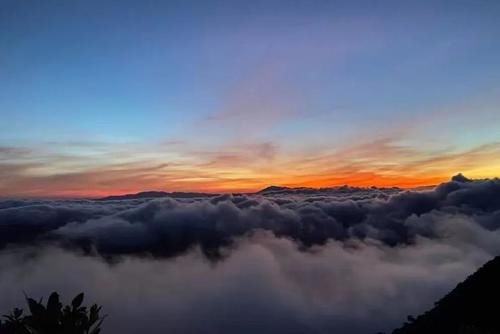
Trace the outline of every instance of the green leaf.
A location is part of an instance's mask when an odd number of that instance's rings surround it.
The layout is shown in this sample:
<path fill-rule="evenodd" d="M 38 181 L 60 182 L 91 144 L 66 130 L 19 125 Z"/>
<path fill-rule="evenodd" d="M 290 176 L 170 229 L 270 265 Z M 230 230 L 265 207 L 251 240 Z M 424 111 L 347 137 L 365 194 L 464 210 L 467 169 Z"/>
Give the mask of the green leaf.
<path fill-rule="evenodd" d="M 82 304 L 84 296 L 84 293 L 81 293 L 75 297 L 72 302 L 72 304 L 73 308 L 77 308 Z"/>
<path fill-rule="evenodd" d="M 53 292 L 50 296 L 47 303 L 47 311 L 53 314 L 55 314 L 59 312 L 62 306 L 62 305 L 59 301 L 59 295 L 55 292 Z"/>
<path fill-rule="evenodd" d="M 46 305 L 42 304 L 42 300 L 37 301 L 25 295 L 27 303 L 29 307 L 30 314 L 24 315 L 22 309 L 15 308 L 10 314 L 3 316 L 6 323 L 17 326 L 21 332 L 15 332 L 20 334 L 100 334 L 100 327 L 105 317 L 99 315 L 101 307 L 94 303 L 91 307 L 82 306 L 84 295 L 83 293 L 76 296 L 70 304 L 63 307 L 60 301 L 58 293 L 53 292 L 48 299 Z M 3 334 L 2 330 L 4 325 L 2 322 L 0 325 L 0 333 Z"/>
<path fill-rule="evenodd" d="M 106 316 L 102 317 L 100 321 L 96 324 L 94 328 L 90 333 L 91 334 L 99 334 L 100 332 L 100 328 L 105 318 L 105 317 Z"/>
<path fill-rule="evenodd" d="M 31 298 L 27 298 L 28 305 L 31 313 L 34 316 L 43 316 L 43 315 L 45 312 L 45 307 L 40 303 Z"/>
<path fill-rule="evenodd" d="M 23 313 L 23 309 L 15 308 L 13 312 L 13 314 L 15 318 L 19 318 L 21 317 Z"/>

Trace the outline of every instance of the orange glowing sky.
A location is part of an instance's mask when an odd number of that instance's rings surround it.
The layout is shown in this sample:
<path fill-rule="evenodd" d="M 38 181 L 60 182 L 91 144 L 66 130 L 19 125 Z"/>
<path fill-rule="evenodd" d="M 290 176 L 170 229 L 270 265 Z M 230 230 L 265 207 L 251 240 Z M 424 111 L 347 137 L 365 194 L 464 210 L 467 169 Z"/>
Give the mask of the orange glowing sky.
<path fill-rule="evenodd" d="M 100 154 L 94 153 L 81 156 L 71 155 L 60 156 L 49 153 L 42 155 L 30 151 L 14 150 L 6 152 L 11 162 L 8 169 L 3 164 L 1 193 L 16 197 L 101 197 L 106 195 L 132 193 L 149 190 L 223 192 L 248 192 L 255 191 L 270 185 L 278 185 L 296 187 L 327 187 L 347 184 L 352 186 L 411 187 L 434 185 L 449 179 L 451 175 L 462 172 L 469 177 L 477 178 L 492 177 L 500 174 L 500 144 L 482 145 L 469 150 L 446 153 L 439 151 L 435 153 L 420 152 L 411 147 L 398 145 L 390 139 L 381 139 L 366 143 L 347 146 L 343 149 L 306 155 L 298 153 L 280 153 L 279 149 L 268 143 L 245 145 L 218 152 L 192 152 L 193 156 L 174 152 L 169 143 L 162 143 L 148 151 L 138 148 L 134 151 L 114 153 L 115 147 L 103 149 Z M 119 161 L 110 165 L 110 157 Z M 182 146 L 181 152 L 190 151 Z"/>
<path fill-rule="evenodd" d="M 48 0 L 32 5 L 10 5 L 0 13 L 0 65 L 0 197 L 93 197 L 153 190 L 216 192 L 251 192 L 271 185 L 321 187 L 344 185 L 413 187 L 438 184 L 459 172 L 471 178 L 500 177 L 500 6 L 474 5 L 474 11 L 464 6 L 394 2 L 363 6 L 346 4 L 339 8 L 337 1 L 294 2 L 294 6 L 265 1 L 257 5 L 252 1 L 209 2 L 158 2 L 152 7 L 126 1 L 118 6 L 93 0 L 60 6 Z"/>

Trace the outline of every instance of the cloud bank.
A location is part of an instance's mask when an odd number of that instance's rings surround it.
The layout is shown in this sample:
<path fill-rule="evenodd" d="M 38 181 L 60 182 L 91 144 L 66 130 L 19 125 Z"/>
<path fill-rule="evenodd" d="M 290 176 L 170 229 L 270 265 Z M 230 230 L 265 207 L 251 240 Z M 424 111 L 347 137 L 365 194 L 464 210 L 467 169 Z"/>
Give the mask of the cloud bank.
<path fill-rule="evenodd" d="M 421 312 L 488 259 L 500 253 L 500 180 L 470 180 L 460 175 L 434 189 L 417 191 L 369 188 L 295 189 L 277 189 L 254 195 L 227 195 L 212 197 L 141 199 L 102 201 L 55 201 L 13 200 L 0 202 L 0 293 L 3 297 L 0 306 L 4 311 L 20 302 L 23 290 L 38 296 L 56 289 L 68 297 L 81 290 L 87 292 L 90 298 L 104 304 L 109 317 L 104 330 L 112 333 L 163 332 L 188 333 L 373 333 L 398 326 L 407 315 Z"/>

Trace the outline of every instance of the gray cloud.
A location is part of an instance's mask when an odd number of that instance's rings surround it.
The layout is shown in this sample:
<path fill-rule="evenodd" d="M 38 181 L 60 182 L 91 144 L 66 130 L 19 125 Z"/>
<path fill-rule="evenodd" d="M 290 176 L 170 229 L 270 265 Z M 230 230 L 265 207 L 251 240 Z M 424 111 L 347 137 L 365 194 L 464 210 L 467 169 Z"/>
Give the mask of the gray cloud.
<path fill-rule="evenodd" d="M 224 249 L 228 254 L 224 261 L 210 263 L 199 250 L 195 249 L 173 260 L 126 256 L 112 266 L 98 257 L 86 256 L 56 248 L 10 250 L 0 255 L 0 292 L 3 296 L 0 306 L 4 309 L 20 303 L 23 289 L 36 296 L 46 295 L 53 290 L 60 291 L 68 297 L 82 290 L 87 292 L 89 298 L 104 304 L 109 317 L 105 329 L 110 333 L 164 332 L 187 333 L 331 333 L 371 333 L 397 326 L 407 314 L 420 312 L 500 249 L 500 233 L 486 231 L 465 217 L 457 225 L 453 216 L 436 216 L 419 218 L 427 222 L 434 218 L 448 237 L 442 241 L 420 237 L 414 245 L 391 247 L 373 239 L 366 240 L 330 241 L 322 246 L 315 246 L 306 251 L 300 250 L 295 242 L 285 238 L 277 238 L 268 232 L 259 232 L 250 237 L 239 238 L 231 249 Z"/>
<path fill-rule="evenodd" d="M 187 333 L 372 333 L 397 327 L 407 315 L 420 313 L 491 257 L 500 253 L 500 180 L 473 180 L 457 177 L 451 181 L 426 191 L 403 191 L 396 189 L 361 189 L 345 187 L 332 189 L 311 190 L 280 189 L 258 195 L 226 195 L 208 198 L 175 198 L 98 201 L 69 201 L 13 200 L 0 202 L 1 251 L 0 256 L 0 308 L 4 310 L 20 304 L 23 289 L 35 296 L 47 295 L 54 289 L 69 297 L 80 291 L 86 291 L 89 298 L 102 303 L 109 314 L 105 329 L 110 333 L 164 332 Z"/>
<path fill-rule="evenodd" d="M 453 180 L 427 191 L 403 191 L 399 189 L 352 188 L 346 187 L 316 190 L 310 189 L 280 189 L 253 195 L 223 195 L 216 197 L 171 198 L 100 201 L 0 201 L 0 245 L 38 242 L 43 243 L 56 242 L 73 247 L 96 248 L 99 253 L 107 255 L 149 253 L 158 256 L 178 255 L 198 245 L 208 257 L 218 257 L 220 248 L 230 245 L 234 238 L 253 233 L 258 230 L 270 231 L 277 236 L 290 238 L 305 247 L 324 244 L 329 240 L 363 239 L 372 238 L 392 246 L 403 244 L 412 244 L 417 236 L 440 237 L 434 225 L 413 227 L 406 222 L 412 216 L 420 216 L 432 212 L 437 213 L 469 216 L 480 225 L 491 230 L 498 228 L 495 222 L 500 213 L 500 183 L 499 179 L 472 181 L 457 176 Z"/>

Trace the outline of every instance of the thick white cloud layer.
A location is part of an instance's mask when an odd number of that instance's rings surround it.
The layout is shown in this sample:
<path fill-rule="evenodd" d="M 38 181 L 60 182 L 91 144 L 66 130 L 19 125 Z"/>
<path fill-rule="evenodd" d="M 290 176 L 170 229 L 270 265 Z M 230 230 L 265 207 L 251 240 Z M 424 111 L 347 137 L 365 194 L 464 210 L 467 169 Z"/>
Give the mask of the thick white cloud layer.
<path fill-rule="evenodd" d="M 227 196 L 212 198 L 177 200 L 173 199 L 96 202 L 89 201 L 37 202 L 2 202 L 0 211 L 3 249 L 0 254 L 0 308 L 5 311 L 22 303 L 22 290 L 34 296 L 42 296 L 56 290 L 68 298 L 83 290 L 89 299 L 103 304 L 108 317 L 104 329 L 109 333 L 276 333 L 372 333 L 397 327 L 410 314 L 420 313 L 486 261 L 500 253 L 500 181 L 472 181 L 456 179 L 431 191 L 414 192 L 344 189 L 310 193 L 282 192 L 260 196 Z M 18 226 L 30 226 L 17 234 L 12 233 Z"/>

